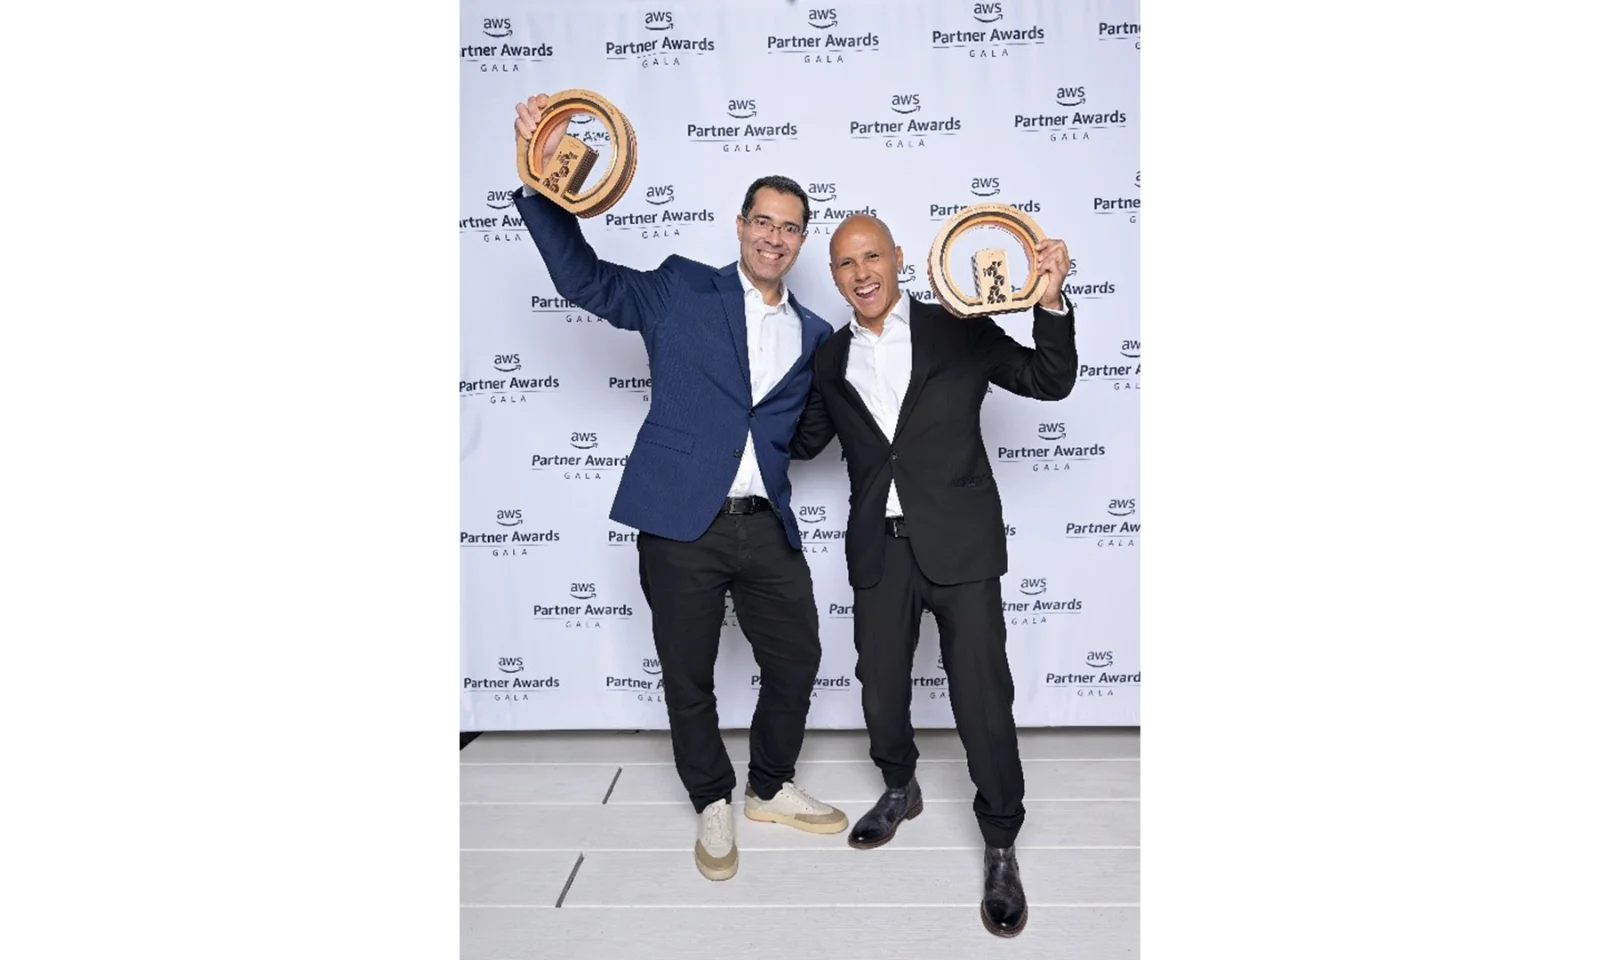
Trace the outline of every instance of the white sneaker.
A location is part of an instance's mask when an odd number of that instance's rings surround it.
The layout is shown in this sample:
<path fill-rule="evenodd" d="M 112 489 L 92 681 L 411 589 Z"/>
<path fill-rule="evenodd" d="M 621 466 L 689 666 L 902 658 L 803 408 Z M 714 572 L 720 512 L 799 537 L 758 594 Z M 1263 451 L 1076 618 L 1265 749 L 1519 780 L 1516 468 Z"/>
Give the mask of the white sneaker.
<path fill-rule="evenodd" d="M 804 831 L 822 834 L 832 834 L 844 831 L 849 826 L 847 815 L 835 808 L 812 798 L 792 782 L 786 782 L 771 800 L 761 800 L 747 784 L 744 816 L 753 820 L 785 824 Z"/>
<path fill-rule="evenodd" d="M 697 868 L 708 880 L 719 881 L 731 878 L 737 871 L 737 849 L 735 845 L 732 808 L 726 800 L 720 798 L 701 812 L 697 840 L 695 846 L 695 860 Z"/>

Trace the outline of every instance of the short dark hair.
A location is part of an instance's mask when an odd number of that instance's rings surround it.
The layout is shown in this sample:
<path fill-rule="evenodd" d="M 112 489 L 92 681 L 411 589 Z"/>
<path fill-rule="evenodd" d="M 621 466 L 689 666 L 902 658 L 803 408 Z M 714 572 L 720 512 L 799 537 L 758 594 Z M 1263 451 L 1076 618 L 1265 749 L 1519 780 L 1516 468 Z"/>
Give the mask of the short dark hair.
<path fill-rule="evenodd" d="M 809 226 L 810 210 L 808 196 L 798 183 L 791 179 L 780 175 L 768 175 L 754 181 L 747 190 L 740 213 L 741 217 L 748 219 L 757 191 L 762 188 L 769 188 L 781 193 L 796 196 L 801 200 L 803 212 L 802 228 Z"/>

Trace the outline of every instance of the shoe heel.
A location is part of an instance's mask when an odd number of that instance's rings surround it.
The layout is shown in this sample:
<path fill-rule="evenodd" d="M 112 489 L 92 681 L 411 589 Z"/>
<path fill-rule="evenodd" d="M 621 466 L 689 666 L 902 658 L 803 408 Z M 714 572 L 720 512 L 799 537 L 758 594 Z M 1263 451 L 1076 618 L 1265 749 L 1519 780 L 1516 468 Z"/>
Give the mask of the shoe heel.
<path fill-rule="evenodd" d="M 919 798 L 915 805 L 908 809 L 905 819 L 908 820 L 916 818 L 922 812 L 923 808 L 922 800 Z"/>

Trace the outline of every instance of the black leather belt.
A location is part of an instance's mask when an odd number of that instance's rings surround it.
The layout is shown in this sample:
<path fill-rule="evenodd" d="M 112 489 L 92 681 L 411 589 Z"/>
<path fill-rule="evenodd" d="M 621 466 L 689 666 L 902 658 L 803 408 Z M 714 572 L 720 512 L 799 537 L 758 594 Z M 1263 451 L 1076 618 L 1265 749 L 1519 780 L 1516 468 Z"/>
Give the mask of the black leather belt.
<path fill-rule="evenodd" d="M 771 503 L 767 499 L 757 496 L 737 498 L 726 498 L 721 513 L 733 515 L 742 515 L 771 510 Z"/>
<path fill-rule="evenodd" d="M 910 537 L 906 527 L 905 519 L 902 515 L 901 517 L 892 517 L 886 519 L 886 533 L 891 536 L 897 538 L 905 538 Z"/>

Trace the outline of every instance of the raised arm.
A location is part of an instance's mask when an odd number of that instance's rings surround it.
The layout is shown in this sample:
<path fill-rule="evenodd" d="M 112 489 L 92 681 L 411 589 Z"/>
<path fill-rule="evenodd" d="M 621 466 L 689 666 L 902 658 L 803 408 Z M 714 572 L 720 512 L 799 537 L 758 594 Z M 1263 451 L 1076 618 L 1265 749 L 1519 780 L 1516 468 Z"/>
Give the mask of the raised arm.
<path fill-rule="evenodd" d="M 1064 399 L 1075 385 L 1077 366 L 1074 308 L 1061 296 L 1061 287 L 1068 268 L 1067 250 L 1061 240 L 1048 240 L 1039 246 L 1041 277 L 1048 293 L 1033 310 L 1033 348 L 1023 346 L 1012 338 L 990 318 L 980 319 L 973 324 L 973 351 L 988 370 L 989 382 L 1018 395 L 1049 401 Z"/>
<path fill-rule="evenodd" d="M 559 295 L 619 328 L 642 331 L 665 315 L 677 273 L 664 267 L 647 272 L 601 260 L 584 237 L 576 217 L 552 201 L 520 184 L 513 198 Z M 548 101 L 546 95 L 540 94 L 516 105 L 516 133 L 530 140 Z M 566 130 L 564 125 L 548 135 L 542 163 L 548 167 Z"/>

